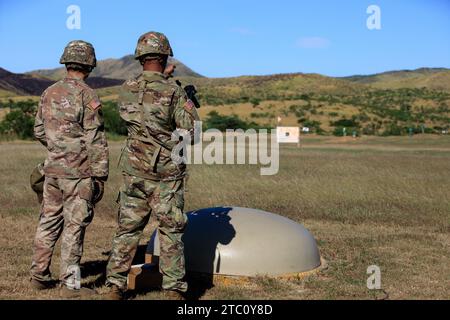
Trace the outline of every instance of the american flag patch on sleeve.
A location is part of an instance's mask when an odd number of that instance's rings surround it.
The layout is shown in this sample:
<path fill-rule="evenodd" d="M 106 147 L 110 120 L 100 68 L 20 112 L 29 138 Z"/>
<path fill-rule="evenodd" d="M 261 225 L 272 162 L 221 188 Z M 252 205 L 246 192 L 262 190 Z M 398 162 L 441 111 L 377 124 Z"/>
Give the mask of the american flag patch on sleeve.
<path fill-rule="evenodd" d="M 189 112 L 191 111 L 194 106 L 194 104 L 189 98 L 184 105 L 184 108 Z"/>
<path fill-rule="evenodd" d="M 93 99 L 88 105 L 91 109 L 96 110 L 99 106 L 100 108 L 101 103 L 97 99 Z"/>

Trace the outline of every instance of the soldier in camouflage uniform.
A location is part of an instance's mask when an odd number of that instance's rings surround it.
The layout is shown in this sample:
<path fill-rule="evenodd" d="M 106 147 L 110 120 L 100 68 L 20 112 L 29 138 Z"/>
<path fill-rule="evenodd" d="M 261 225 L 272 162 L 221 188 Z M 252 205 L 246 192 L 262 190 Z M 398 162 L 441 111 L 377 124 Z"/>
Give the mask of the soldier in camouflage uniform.
<path fill-rule="evenodd" d="M 187 291 L 187 284 L 183 279 L 185 275 L 184 246 L 181 240 L 187 221 L 187 215 L 183 212 L 184 204 L 184 178 L 186 174 L 186 164 L 176 164 L 172 159 L 171 154 L 178 141 L 171 141 L 172 133 L 177 129 L 182 129 L 194 136 L 194 121 L 199 119 L 192 101 L 188 99 L 184 90 L 164 73 L 168 57 L 173 55 L 168 39 L 162 33 L 148 32 L 139 38 L 134 58 L 139 60 L 143 66 L 143 73 L 136 78 L 126 81 L 122 86 L 119 101 L 120 115 L 127 122 L 128 138 L 122 152 L 119 165 L 123 173 L 124 182 L 119 194 L 120 204 L 118 222 L 119 226 L 112 243 L 112 249 L 107 268 L 107 285 L 111 287 L 110 295 L 111 299 L 121 299 L 126 288 L 127 276 L 141 236 L 151 214 L 155 214 L 159 223 L 160 257 L 160 271 L 163 276 L 162 287 L 171 296 L 177 297 Z"/>
<path fill-rule="evenodd" d="M 60 276 L 62 287 L 61 292 L 70 295 L 77 296 L 88 290 L 79 290 L 79 265 L 82 254 L 85 229 L 92 222 L 94 198 L 103 192 L 103 185 L 108 176 L 108 148 L 105 134 L 100 102 L 95 92 L 83 81 L 96 65 L 95 51 L 91 44 L 83 41 L 72 41 L 67 45 L 59 63 L 66 65 L 67 76 L 45 90 L 41 97 L 36 117 L 34 130 L 35 136 L 49 151 L 43 169 L 45 177 L 40 217 L 35 239 L 31 271 L 32 285 L 38 289 L 47 288 L 51 280 L 50 267 L 54 246 L 62 233 Z"/>

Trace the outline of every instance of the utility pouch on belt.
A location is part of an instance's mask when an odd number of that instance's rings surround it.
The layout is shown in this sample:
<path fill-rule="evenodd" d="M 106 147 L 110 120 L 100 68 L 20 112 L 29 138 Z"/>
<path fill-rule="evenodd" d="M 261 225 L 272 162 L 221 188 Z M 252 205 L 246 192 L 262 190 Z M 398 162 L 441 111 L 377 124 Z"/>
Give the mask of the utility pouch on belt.
<path fill-rule="evenodd" d="M 92 182 L 93 186 L 93 190 L 92 201 L 94 205 L 101 201 L 102 197 L 103 199 L 104 191 L 104 182 L 94 178 Z"/>
<path fill-rule="evenodd" d="M 39 163 L 33 170 L 30 176 L 30 184 L 31 188 L 37 195 L 39 203 L 41 203 L 43 198 L 43 193 L 45 176 L 43 168 L 44 167 L 44 163 Z"/>

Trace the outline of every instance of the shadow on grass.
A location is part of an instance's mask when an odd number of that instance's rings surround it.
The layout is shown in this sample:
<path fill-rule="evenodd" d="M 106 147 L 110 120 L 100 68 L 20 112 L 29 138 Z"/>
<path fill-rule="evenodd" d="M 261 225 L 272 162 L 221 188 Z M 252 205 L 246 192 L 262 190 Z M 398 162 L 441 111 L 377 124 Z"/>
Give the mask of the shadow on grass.
<path fill-rule="evenodd" d="M 231 218 L 228 213 L 233 209 L 230 207 L 215 207 L 189 212 L 187 228 L 183 234 L 184 250 L 186 261 L 186 267 L 191 270 L 197 270 L 201 272 L 187 272 L 185 279 L 188 284 L 188 292 L 184 295 L 187 300 L 198 300 L 210 289 L 214 287 L 213 280 L 213 274 L 221 272 L 221 261 L 220 252 L 216 251 L 219 244 L 225 245 L 230 243 L 237 233 L 230 222 Z M 107 259 L 103 260 L 89 261 L 82 263 L 82 278 L 96 276 L 96 279 L 85 284 L 88 287 L 99 287 L 105 284 Z M 153 282 L 149 281 L 143 289 L 138 289 L 128 293 L 129 298 L 133 298 L 140 294 L 144 295 L 153 291 L 161 291 L 162 277 L 159 273 L 158 262 L 153 265 L 146 265 L 151 269 L 146 269 L 147 275 L 151 277 L 159 275 L 161 278 Z M 147 245 L 139 245 L 136 251 L 132 264 L 142 264 L 145 260 L 145 256 L 147 249 Z M 159 258 L 159 249 L 157 254 L 155 254 L 155 240 L 149 240 L 153 244 L 152 255 Z M 154 232 L 153 238 L 157 236 Z M 109 255 L 109 253 L 104 253 L 104 255 Z"/>
<path fill-rule="evenodd" d="M 106 275 L 107 257 L 103 260 L 98 260 L 88 261 L 82 262 L 80 267 L 81 269 L 81 277 L 86 278 L 92 276 L 98 276 L 95 280 L 87 282 L 85 286 L 89 288 L 100 287 L 104 285 L 106 280 Z M 136 264 L 141 263 L 145 260 L 146 245 L 140 245 L 137 249 L 132 264 Z M 109 256 L 110 252 L 103 252 L 102 255 L 105 256 Z"/>
<path fill-rule="evenodd" d="M 85 261 L 81 265 L 81 274 L 82 278 L 95 277 L 95 279 L 85 283 L 84 286 L 91 288 L 97 288 L 105 285 L 106 277 L 107 258 L 100 260 Z M 188 283 L 188 291 L 185 297 L 190 300 L 198 300 L 204 295 L 207 290 L 213 287 L 212 276 L 188 273 L 186 276 L 186 280 Z M 128 292 L 127 298 L 132 299 L 139 295 L 144 295 L 152 292 L 161 290 L 162 289 L 158 286 L 141 289 Z M 132 264 L 140 264 L 145 259 L 146 245 L 140 245 L 138 247 Z M 102 255 L 108 256 L 110 252 L 107 252 Z"/>
<path fill-rule="evenodd" d="M 214 287 L 213 283 L 213 279 L 211 275 L 207 275 L 188 273 L 185 278 L 188 284 L 188 290 L 184 297 L 188 300 L 199 300 L 206 292 L 208 290 Z M 157 286 L 144 288 L 131 291 L 128 294 L 128 298 L 134 298 L 138 295 L 145 295 L 152 292 L 162 292 L 160 284 Z"/>
<path fill-rule="evenodd" d="M 205 294 L 207 290 L 213 288 L 213 274 L 220 274 L 221 270 L 221 258 L 220 253 L 217 248 L 219 244 L 225 245 L 230 243 L 236 234 L 236 231 L 230 222 L 231 218 L 229 214 L 233 207 L 216 207 L 192 211 L 187 213 L 188 220 L 187 227 L 182 237 L 184 247 L 185 265 L 187 270 L 194 270 L 198 272 L 187 272 L 185 278 L 188 284 L 188 291 L 184 296 L 189 300 L 198 300 Z M 157 275 L 159 271 L 157 266 L 161 252 L 160 245 L 158 240 L 160 236 L 157 230 L 152 235 L 147 248 L 148 253 L 152 255 L 155 263 L 155 269 L 149 272 Z M 147 287 L 151 282 L 147 286 L 144 290 L 137 290 L 135 294 L 143 294 L 160 288 L 153 288 Z M 137 256 L 137 261 L 141 263 L 146 259 Z M 161 288 L 161 279 L 158 279 L 158 283 Z"/>
<path fill-rule="evenodd" d="M 95 260 L 93 261 L 87 261 L 82 263 L 80 267 L 81 267 L 81 275 L 82 279 L 92 276 L 98 276 L 93 280 L 86 283 L 85 282 L 85 286 L 92 289 L 96 287 L 100 287 L 105 284 L 106 276 L 106 270 L 107 260 Z"/>

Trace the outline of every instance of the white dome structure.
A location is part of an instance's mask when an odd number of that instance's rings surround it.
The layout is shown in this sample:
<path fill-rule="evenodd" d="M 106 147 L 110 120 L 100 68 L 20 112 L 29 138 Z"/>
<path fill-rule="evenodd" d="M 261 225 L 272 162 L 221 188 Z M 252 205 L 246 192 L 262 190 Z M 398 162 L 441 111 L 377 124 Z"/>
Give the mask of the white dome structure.
<path fill-rule="evenodd" d="M 309 231 L 299 224 L 289 219 L 279 215 L 255 209 L 235 207 L 217 207 L 198 210 L 187 213 L 189 221 L 183 237 L 185 248 L 186 269 L 189 271 L 215 275 L 232 276 L 254 276 L 258 275 L 279 276 L 301 273 L 318 268 L 321 264 L 320 254 L 315 240 Z M 159 256 L 159 243 L 154 233 L 147 252 L 155 256 Z"/>

